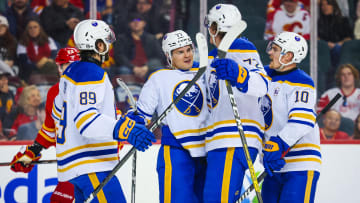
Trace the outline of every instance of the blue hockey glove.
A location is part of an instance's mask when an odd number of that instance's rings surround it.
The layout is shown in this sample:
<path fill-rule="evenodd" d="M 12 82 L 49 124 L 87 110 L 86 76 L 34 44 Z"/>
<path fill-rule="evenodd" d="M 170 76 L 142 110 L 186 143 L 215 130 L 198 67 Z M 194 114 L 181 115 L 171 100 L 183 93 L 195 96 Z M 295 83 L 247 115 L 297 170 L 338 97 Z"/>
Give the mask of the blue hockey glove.
<path fill-rule="evenodd" d="M 247 69 L 237 64 L 234 60 L 230 59 L 214 59 L 212 63 L 211 62 L 211 66 L 216 68 L 216 74 L 219 79 L 226 80 L 230 81 L 231 85 L 241 89 L 246 87 L 249 79 L 249 74 Z"/>
<path fill-rule="evenodd" d="M 134 109 L 129 109 L 126 114 L 126 117 L 127 115 L 130 119 L 135 120 L 136 123 L 146 125 L 147 123 L 146 119 L 144 115 L 138 112 L 135 112 Z"/>
<path fill-rule="evenodd" d="M 148 147 L 152 145 L 152 142 L 156 142 L 156 140 L 154 134 L 149 131 L 145 126 L 145 125 L 137 123 L 136 121 L 127 116 L 120 118 L 116 124 L 114 130 L 113 135 L 116 140 L 122 141 L 126 140 L 127 141 L 134 146 L 137 150 L 141 151 L 145 151 Z"/>
<path fill-rule="evenodd" d="M 270 138 L 270 140 L 265 143 L 263 151 L 264 156 L 263 159 L 263 164 L 266 172 L 271 176 L 273 175 L 272 172 L 273 170 L 277 171 L 284 167 L 285 163 L 285 161 L 283 158 L 283 154 L 286 153 L 289 148 L 289 145 L 282 140 L 279 136 L 274 136 Z"/>

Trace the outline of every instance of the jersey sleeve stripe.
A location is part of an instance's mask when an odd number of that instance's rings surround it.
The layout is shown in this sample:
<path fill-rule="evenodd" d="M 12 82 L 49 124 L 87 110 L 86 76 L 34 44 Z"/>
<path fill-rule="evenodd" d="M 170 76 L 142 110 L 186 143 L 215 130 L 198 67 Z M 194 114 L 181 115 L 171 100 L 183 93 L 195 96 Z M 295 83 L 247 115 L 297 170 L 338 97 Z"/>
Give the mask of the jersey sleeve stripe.
<path fill-rule="evenodd" d="M 76 124 L 77 129 L 80 129 L 81 125 L 85 124 L 83 123 L 85 122 L 91 117 L 97 113 L 95 112 L 90 112 L 90 113 L 83 115 L 80 117 L 79 118 L 76 122 L 76 120 L 74 120 Z"/>
<path fill-rule="evenodd" d="M 305 108 L 293 108 L 288 112 L 291 113 L 293 111 L 305 111 L 313 113 L 315 112 L 311 109 Z"/>
<path fill-rule="evenodd" d="M 99 114 L 98 114 L 90 121 L 80 130 L 80 134 L 84 133 L 82 132 L 85 131 L 90 124 L 96 120 L 96 118 L 97 118 L 101 115 Z"/>
<path fill-rule="evenodd" d="M 90 107 L 92 108 L 89 108 L 85 110 L 80 112 L 75 116 L 74 121 L 75 121 L 75 123 L 78 118 L 79 116 L 80 118 L 80 115 L 87 112 L 92 110 L 96 110 L 96 108 L 94 107 Z"/>
<path fill-rule="evenodd" d="M 38 134 L 40 134 L 43 138 L 52 143 L 55 143 L 56 142 L 55 138 L 49 136 L 43 132 L 41 131 L 43 130 L 39 130 Z"/>
<path fill-rule="evenodd" d="M 311 114 L 299 113 L 292 113 L 291 115 L 290 113 L 289 119 L 294 118 L 292 117 L 299 118 L 307 119 L 314 122 L 315 122 L 316 119 L 314 115 L 313 114 L 309 115 Z"/>
<path fill-rule="evenodd" d="M 42 126 L 43 129 L 49 132 L 55 132 L 55 129 L 54 128 L 50 128 L 45 125 L 45 122 Z"/>
<path fill-rule="evenodd" d="M 65 168 L 58 168 L 58 172 L 65 172 L 71 169 L 80 165 L 96 163 L 102 162 L 113 161 L 117 161 L 119 159 L 116 155 L 116 157 L 110 157 L 97 159 L 89 160 L 85 160 L 69 166 Z"/>
<path fill-rule="evenodd" d="M 59 119 L 61 117 L 60 113 L 61 111 L 57 109 L 56 105 L 54 103 L 53 108 L 52 114 L 53 113 L 55 117 Z"/>
<path fill-rule="evenodd" d="M 312 155 L 317 156 L 321 158 L 321 153 L 319 151 L 313 150 L 303 150 L 299 151 L 291 151 L 287 153 L 285 157 L 299 156 L 308 155 Z"/>
<path fill-rule="evenodd" d="M 314 127 L 314 123 L 306 122 L 307 121 L 293 120 L 288 120 L 288 122 L 301 124 L 306 125 L 307 125 L 313 128 Z"/>
<path fill-rule="evenodd" d="M 137 110 L 141 113 L 148 117 L 152 118 L 152 115 L 149 114 L 145 112 L 140 108 L 138 106 Z"/>
<path fill-rule="evenodd" d="M 60 158 L 65 156 L 73 152 L 84 149 L 89 148 L 93 148 L 109 146 L 116 146 L 117 148 L 117 142 L 115 141 L 112 142 L 98 143 L 84 145 L 73 148 L 72 148 L 61 153 L 57 154 L 57 157 L 61 157 Z"/>
<path fill-rule="evenodd" d="M 309 143 L 305 143 L 301 144 L 297 144 L 293 147 L 292 148 L 292 149 L 305 148 L 315 148 L 319 150 L 320 150 L 320 146 L 315 144 Z"/>
<path fill-rule="evenodd" d="M 58 160 L 57 164 L 60 166 L 62 166 L 74 161 L 78 159 L 80 159 L 86 157 L 93 157 L 100 156 L 104 155 L 117 154 L 118 152 L 117 148 L 112 148 L 114 149 L 109 149 L 93 151 L 87 151 L 78 153 L 68 157 L 62 160 Z"/>
<path fill-rule="evenodd" d="M 309 162 L 307 161 L 317 162 L 321 164 L 322 163 L 320 159 L 318 158 L 298 158 L 294 159 L 285 159 L 286 164 L 287 163 L 302 162 Z"/>

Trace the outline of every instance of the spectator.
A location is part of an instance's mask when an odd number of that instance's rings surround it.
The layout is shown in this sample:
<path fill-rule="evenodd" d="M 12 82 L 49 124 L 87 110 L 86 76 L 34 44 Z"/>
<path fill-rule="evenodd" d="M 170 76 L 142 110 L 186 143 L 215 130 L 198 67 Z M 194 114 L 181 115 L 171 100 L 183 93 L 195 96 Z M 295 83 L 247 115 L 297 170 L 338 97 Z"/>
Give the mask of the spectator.
<path fill-rule="evenodd" d="M 355 120 L 355 124 L 354 129 L 353 139 L 360 139 L 360 115 L 359 113 Z"/>
<path fill-rule="evenodd" d="M 341 122 L 341 117 L 340 113 L 335 110 L 329 110 L 325 115 L 323 120 L 323 124 L 324 124 L 323 128 L 320 128 L 320 139 L 323 140 L 331 140 L 348 139 L 350 138 L 348 134 L 342 131 L 339 131 L 340 126 Z"/>
<path fill-rule="evenodd" d="M 14 96 L 12 92 L 10 91 L 9 90 L 8 81 L 8 77 L 10 74 L 1 70 L 0 71 L 0 122 L 3 122 L 6 116 L 8 116 L 13 109 L 14 105 Z"/>
<path fill-rule="evenodd" d="M 15 120 L 12 125 L 11 130 L 8 136 L 9 140 L 14 140 L 17 133 L 20 125 L 28 123 L 36 120 L 37 118 L 36 111 L 41 101 L 40 93 L 38 89 L 35 85 L 31 85 L 26 87 L 25 87 L 20 96 L 19 103 L 19 108 L 20 106 L 19 112 Z"/>
<path fill-rule="evenodd" d="M 39 21 L 35 17 L 34 19 L 29 20 L 22 38 L 20 40 L 18 45 L 17 52 L 20 68 L 19 77 L 24 80 L 28 82 L 29 77 L 34 70 L 39 73 L 48 74 L 57 74 L 57 67 L 54 61 L 55 55 L 56 57 L 57 47 L 53 39 L 46 34 L 42 28 Z"/>
<path fill-rule="evenodd" d="M 283 0 L 280 8 L 275 11 L 272 20 L 270 15 L 268 16 L 270 19 L 267 19 L 266 28 L 264 38 L 267 40 L 273 40 L 276 35 L 284 31 L 295 32 L 303 36 L 308 41 L 310 37 L 310 15 L 308 11 L 300 7 L 303 5 L 297 1 L 299 0 Z"/>
<path fill-rule="evenodd" d="M 128 23 L 131 31 L 118 38 L 121 38 L 114 43 L 114 56 L 115 62 L 117 67 L 112 71 L 116 74 L 125 74 L 134 73 L 136 77 L 144 79 L 152 72 L 156 69 L 164 65 L 162 63 L 164 57 L 159 43 L 153 35 L 148 33 L 144 29 L 146 23 L 142 15 L 134 13 L 130 15 Z"/>
<path fill-rule="evenodd" d="M 7 69 L 9 73 L 13 76 L 16 74 L 13 72 L 18 72 L 18 67 L 13 63 L 15 62 L 16 52 L 17 42 L 14 36 L 10 33 L 9 29 L 9 25 L 7 19 L 3 16 L 0 15 L 0 65 L 2 69 Z"/>
<path fill-rule="evenodd" d="M 336 0 L 320 0 L 320 15 L 318 21 L 318 37 L 323 40 L 327 42 L 330 49 L 332 67 L 337 67 L 339 64 L 339 59 L 340 57 L 341 47 L 345 41 L 351 40 L 353 36 L 353 32 L 348 19 L 342 16 L 341 12 L 337 3 Z"/>
<path fill-rule="evenodd" d="M 43 11 L 40 16 L 41 23 L 47 33 L 53 38 L 54 38 L 57 43 L 59 43 L 61 48 L 66 47 L 67 42 L 72 35 L 73 31 L 75 27 L 80 21 L 84 19 L 84 17 L 80 9 L 76 7 L 69 3 L 69 0 L 53 0 L 50 6 L 45 7 Z"/>
<path fill-rule="evenodd" d="M 40 104 L 36 110 L 36 113 L 37 119 L 31 122 L 24 124 L 20 125 L 18 129 L 18 132 L 16 136 L 16 140 L 34 140 L 36 137 L 38 132 L 41 128 L 43 123 L 44 123 L 45 117 L 45 104 L 44 102 Z"/>
<path fill-rule="evenodd" d="M 17 40 L 19 40 L 25 30 L 26 24 L 28 22 L 29 18 L 36 16 L 36 13 L 34 13 L 28 4 L 28 0 L 10 0 L 12 1 L 12 5 L 8 8 L 5 14 L 9 22 L 9 28 L 12 35 L 16 37 Z"/>
<path fill-rule="evenodd" d="M 115 2 L 114 0 L 113 17 L 112 22 L 113 28 L 116 34 L 123 34 L 127 32 L 129 28 L 128 25 L 127 20 L 128 22 L 128 16 L 130 12 L 131 14 L 131 8 L 135 8 L 136 2 L 137 1 L 127 0 L 116 0 Z"/>
<path fill-rule="evenodd" d="M 48 6 L 51 1 L 50 2 L 47 0 L 32 0 L 31 3 L 30 7 L 34 10 L 33 11 L 39 15 L 40 15 L 43 10 L 46 6 Z M 82 12 L 84 9 L 83 0 L 69 0 L 70 3 L 76 7 L 78 7 Z"/>
<path fill-rule="evenodd" d="M 145 31 L 154 35 L 157 40 L 162 39 L 164 33 L 168 31 L 168 23 L 165 19 L 163 14 L 161 14 L 159 10 L 155 7 L 153 5 L 153 0 L 137 0 L 136 9 L 137 12 L 144 16 L 146 23 Z"/>
<path fill-rule="evenodd" d="M 328 104 L 331 99 L 335 97 L 336 94 L 340 93 L 343 99 L 338 101 L 334 104 L 332 108 L 339 112 L 340 112 L 341 116 L 349 118 L 354 121 L 357 115 L 360 111 L 360 89 L 358 88 L 359 82 L 359 71 L 355 67 L 350 64 L 344 64 L 339 67 L 335 76 L 335 79 L 337 87 L 327 90 L 321 97 L 318 103 L 317 108 L 317 112 L 319 112 Z"/>

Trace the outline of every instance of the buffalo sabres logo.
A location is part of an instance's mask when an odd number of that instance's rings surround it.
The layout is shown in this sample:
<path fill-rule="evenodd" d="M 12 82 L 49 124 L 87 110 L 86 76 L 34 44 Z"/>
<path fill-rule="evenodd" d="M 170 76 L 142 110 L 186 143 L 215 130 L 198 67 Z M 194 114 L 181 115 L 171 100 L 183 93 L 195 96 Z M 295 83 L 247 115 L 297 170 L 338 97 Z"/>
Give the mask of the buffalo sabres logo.
<path fill-rule="evenodd" d="M 266 95 L 260 99 L 261 109 L 262 112 L 264 117 L 265 126 L 265 130 L 269 129 L 271 126 L 273 119 L 273 113 L 271 108 L 272 106 L 272 101 L 268 94 Z"/>
<path fill-rule="evenodd" d="M 200 114 L 203 104 L 203 95 L 200 88 L 198 84 L 195 83 L 187 92 L 184 97 L 182 97 L 180 101 L 175 105 L 177 110 L 183 114 L 189 116 L 197 116 Z M 182 81 L 176 85 L 173 95 L 173 101 L 177 97 L 186 86 L 189 82 L 190 81 Z"/>
<path fill-rule="evenodd" d="M 210 75 L 208 83 L 209 85 L 209 91 L 210 101 L 208 101 L 210 108 L 215 108 L 218 103 L 219 97 L 219 81 L 217 80 L 216 71 L 214 70 L 212 70 Z"/>

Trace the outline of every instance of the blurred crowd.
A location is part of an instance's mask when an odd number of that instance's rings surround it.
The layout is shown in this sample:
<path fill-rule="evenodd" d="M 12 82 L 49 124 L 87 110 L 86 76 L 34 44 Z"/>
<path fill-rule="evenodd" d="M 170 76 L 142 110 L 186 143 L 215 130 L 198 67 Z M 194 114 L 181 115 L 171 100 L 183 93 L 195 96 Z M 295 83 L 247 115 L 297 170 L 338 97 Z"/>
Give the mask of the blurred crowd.
<path fill-rule="evenodd" d="M 34 139 L 43 122 L 46 94 L 49 88 L 58 81 L 58 73 L 57 66 L 54 60 L 58 49 L 66 47 L 75 47 L 72 34 L 77 23 L 90 17 L 90 0 L 0 0 L 0 140 L 29 140 Z M 321 139 L 325 140 L 342 139 L 360 139 L 360 91 L 359 87 L 360 51 L 360 0 L 318 0 L 319 7 L 318 26 L 318 39 L 325 47 L 319 54 L 319 61 L 326 54 L 325 63 L 320 62 L 318 69 L 321 75 L 318 90 L 319 100 L 317 108 L 319 113 L 338 92 L 343 96 L 334 106 L 319 122 Z M 181 0 L 97 0 L 97 19 L 101 19 L 111 25 L 117 39 L 110 49 L 109 59 L 102 65 L 113 81 L 118 77 L 123 76 L 141 87 L 143 83 L 153 71 L 166 67 L 167 63 L 161 48 L 161 41 L 164 34 L 175 29 L 182 29 L 190 33 L 195 32 L 189 25 L 194 21 L 198 21 L 199 9 L 193 9 L 199 6 L 199 1 Z M 253 9 L 259 9 L 255 12 L 246 12 L 245 5 L 252 5 L 247 1 L 216 1 L 208 0 L 208 8 L 217 3 L 232 3 L 238 6 L 245 20 L 248 20 L 248 27 L 243 36 L 249 38 L 257 47 L 262 58 L 267 55 L 260 48 L 260 44 L 266 44 L 282 31 L 290 31 L 300 33 L 305 39 L 310 40 L 310 0 L 253 0 Z M 299 64 L 309 68 L 309 63 Z M 126 108 L 122 101 L 120 106 Z"/>

